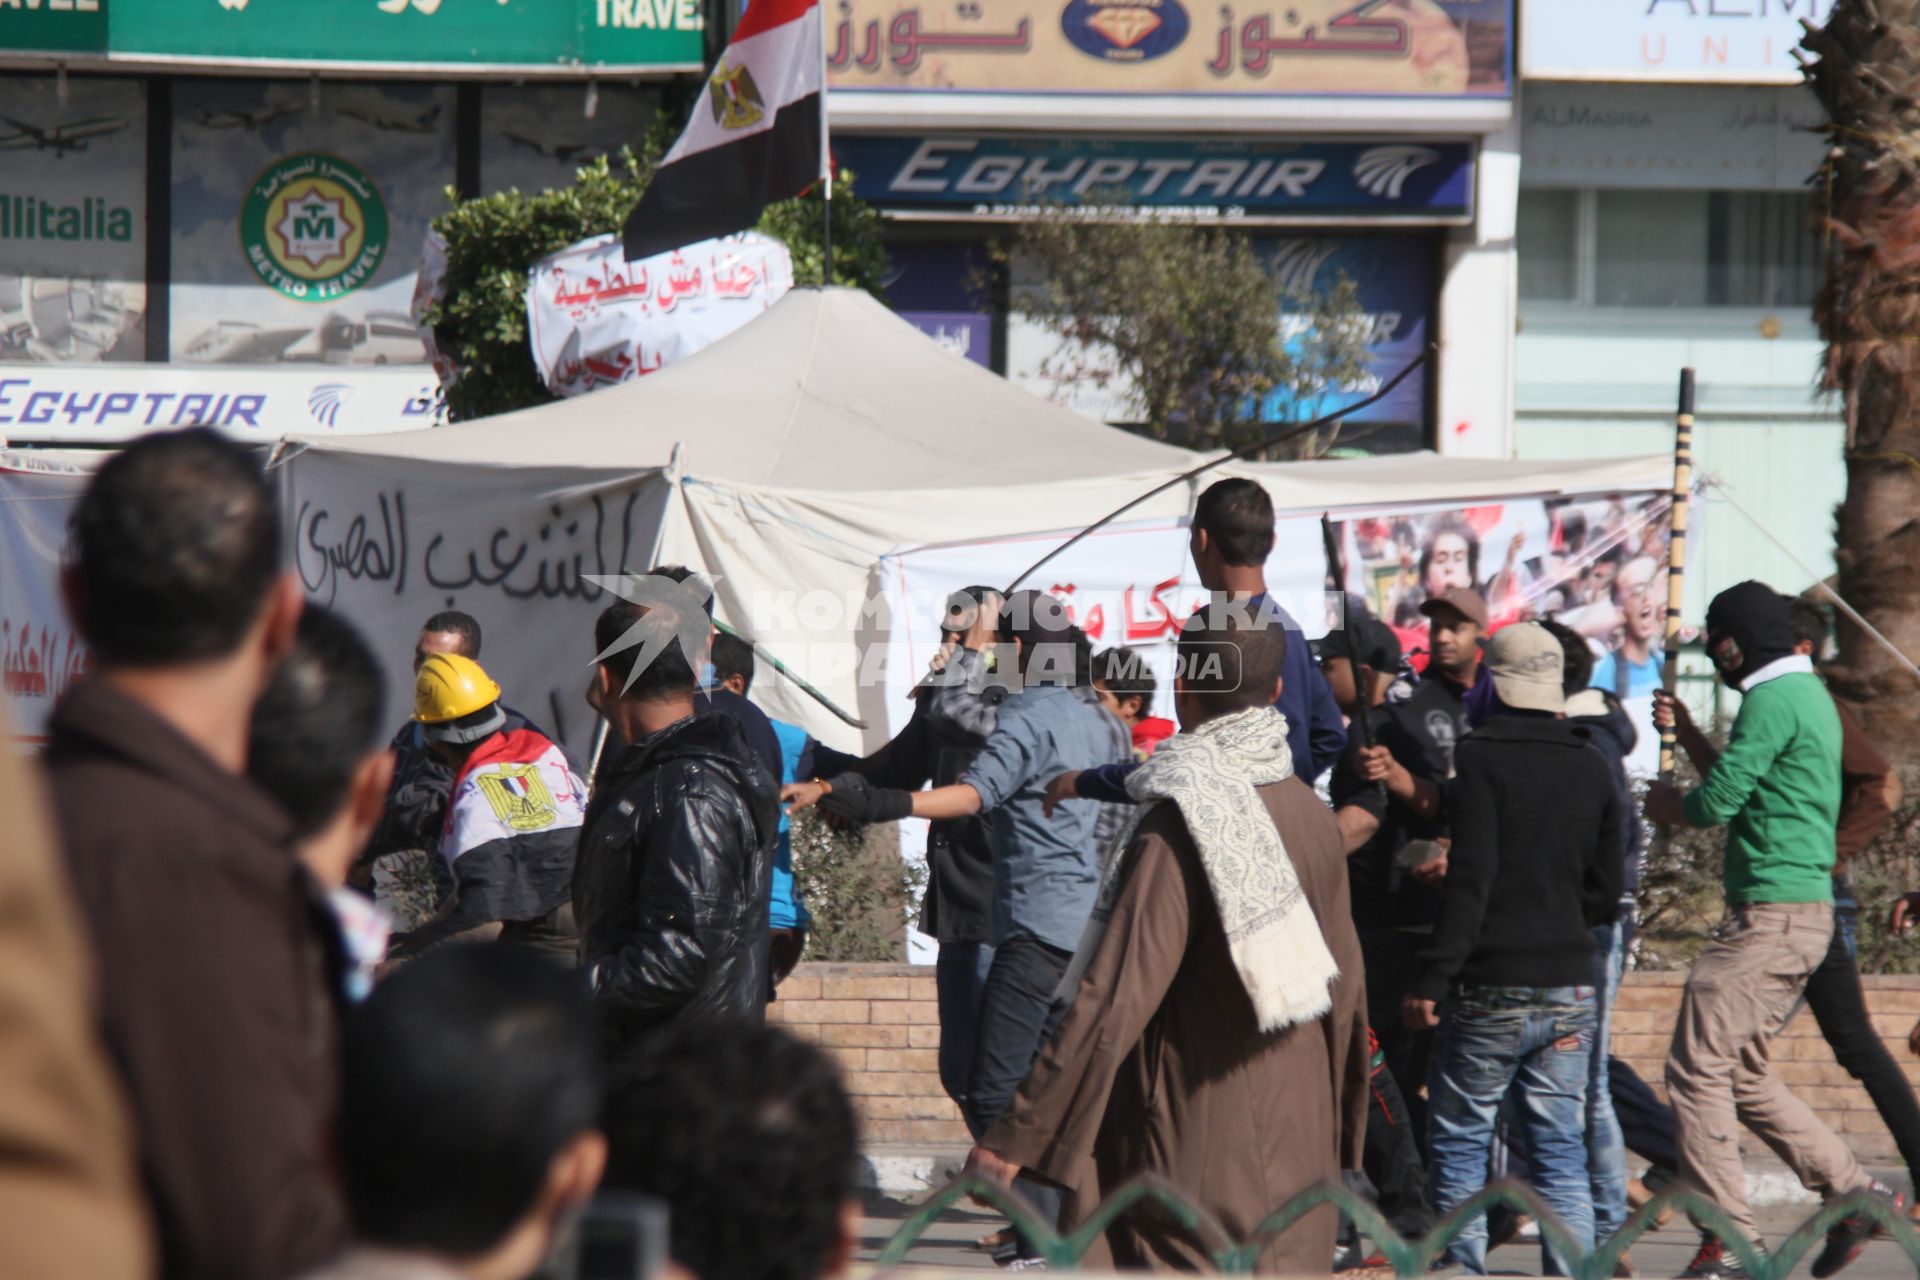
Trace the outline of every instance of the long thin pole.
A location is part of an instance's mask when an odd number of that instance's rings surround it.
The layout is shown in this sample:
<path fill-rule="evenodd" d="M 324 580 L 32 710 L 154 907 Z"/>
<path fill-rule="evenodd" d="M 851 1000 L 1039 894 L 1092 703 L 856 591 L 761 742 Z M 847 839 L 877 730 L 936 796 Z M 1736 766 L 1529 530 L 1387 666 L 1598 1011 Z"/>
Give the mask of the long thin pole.
<path fill-rule="evenodd" d="M 1045 554 L 1014 579 L 1004 591 L 1009 595 L 1044 565 L 1115 519 L 1168 489 L 1190 481 L 1210 470 L 1253 453 L 1299 437 L 1362 410 L 1387 397 L 1400 383 L 1425 364 L 1438 350 L 1431 344 L 1414 357 L 1372 395 L 1356 403 L 1307 423 L 1287 427 L 1234 451 L 1224 453 L 1138 495 L 1081 530 Z M 1363 424 L 1364 430 L 1377 424 Z"/>
<path fill-rule="evenodd" d="M 822 190 L 823 246 L 822 287 L 830 287 L 833 283 L 832 220 L 831 202 L 834 176 L 830 142 L 827 71 L 825 4 L 817 6 L 820 16 L 820 185 Z"/>
<path fill-rule="evenodd" d="M 1686 550 L 1693 465 L 1691 453 L 1696 391 L 1696 370 L 1688 367 L 1681 370 L 1677 413 L 1671 508 L 1668 593 L 1662 685 L 1668 693 L 1673 693 L 1677 687 L 1679 639 L 1684 593 Z M 1670 781 L 1675 768 L 1676 728 L 1662 729 L 1660 736 L 1659 778 Z"/>

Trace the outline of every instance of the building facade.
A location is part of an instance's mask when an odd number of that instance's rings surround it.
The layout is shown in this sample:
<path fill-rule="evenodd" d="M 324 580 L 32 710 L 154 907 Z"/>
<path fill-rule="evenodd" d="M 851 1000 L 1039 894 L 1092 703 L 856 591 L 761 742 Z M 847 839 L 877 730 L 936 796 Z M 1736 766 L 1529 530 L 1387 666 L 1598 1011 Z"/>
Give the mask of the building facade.
<path fill-rule="evenodd" d="M 158 427 L 208 421 L 269 442 L 285 432 L 393 430 L 440 420 L 438 385 L 410 314 L 429 221 L 457 194 L 564 186 L 584 161 L 640 139 L 654 120 L 666 81 L 702 70 L 705 38 L 698 0 L 93 0 L 25 5 L 0 3 L 0 439 L 15 443 L 107 444 Z"/>
<path fill-rule="evenodd" d="M 1696 507 L 1702 554 L 1690 561 L 1690 609 L 1697 618 L 1712 592 L 1748 577 L 1798 591 L 1832 570 L 1832 511 L 1845 492 L 1839 403 L 1817 389 L 1822 351 L 1813 317 L 1825 246 L 1814 221 L 1814 192 L 1821 168 L 1823 112 L 1800 78 L 1793 56 L 1803 21 L 1824 22 L 1832 0 L 1606 0 L 1527 0 L 1519 121 L 1518 306 L 1514 451 L 1520 457 L 1588 457 L 1670 450 L 1678 373 L 1686 365 L 1699 371 L 1696 471 L 1719 481 L 1793 553 L 1782 551 L 1730 504 L 1710 491 Z"/>
<path fill-rule="evenodd" d="M 863 196 L 886 213 L 897 274 L 888 291 L 895 306 L 968 357 L 1109 422 L 1131 416 L 1124 385 L 1059 380 L 1061 339 L 1021 311 L 1021 298 L 1037 283 L 1022 262 L 994 263 L 986 245 L 1011 225 L 1058 207 L 1102 202 L 1110 216 L 1168 217 L 1238 229 L 1295 293 L 1325 292 L 1343 275 L 1354 282 L 1369 323 L 1369 371 L 1326 398 L 1323 408 L 1364 398 L 1432 341 L 1441 357 L 1356 420 L 1372 424 L 1357 448 L 1380 452 L 1430 447 L 1494 457 L 1507 455 L 1513 294 L 1512 13 L 1508 0 L 1299 0 L 1283 8 L 1204 8 L 1177 0 L 1004 0 L 938 9 L 849 0 L 828 17 L 827 54 L 835 154 Z M 1270 416 L 1296 416 L 1276 403 Z"/>

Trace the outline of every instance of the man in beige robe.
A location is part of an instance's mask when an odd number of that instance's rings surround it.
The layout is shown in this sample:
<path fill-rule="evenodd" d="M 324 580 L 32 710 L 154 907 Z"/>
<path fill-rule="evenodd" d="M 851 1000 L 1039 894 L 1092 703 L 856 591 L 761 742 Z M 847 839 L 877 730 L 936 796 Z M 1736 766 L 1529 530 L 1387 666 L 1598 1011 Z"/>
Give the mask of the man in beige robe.
<path fill-rule="evenodd" d="M 1362 960 L 1351 917 L 1343 843 L 1331 814 L 1291 771 L 1282 718 L 1273 708 L 1287 636 L 1281 627 L 1213 606 L 1183 630 L 1175 700 L 1185 732 L 1168 741 L 1129 784 L 1144 811 L 1106 875 L 1101 902 L 1067 979 L 1073 1003 L 1017 1095 L 1012 1111 L 983 1137 L 970 1165 L 1003 1182 L 1022 1168 L 1067 1188 L 1066 1228 L 1140 1173 L 1159 1173 L 1216 1218 L 1236 1245 L 1292 1196 L 1359 1167 L 1369 1082 Z M 1209 1266 L 1207 1246 L 1160 1211 L 1142 1206 L 1121 1217 L 1086 1264 L 1192 1270 Z M 1290 1274 L 1325 1273 L 1333 1261 L 1336 1214 L 1325 1207 L 1308 1215 L 1262 1250 L 1260 1269 Z"/>

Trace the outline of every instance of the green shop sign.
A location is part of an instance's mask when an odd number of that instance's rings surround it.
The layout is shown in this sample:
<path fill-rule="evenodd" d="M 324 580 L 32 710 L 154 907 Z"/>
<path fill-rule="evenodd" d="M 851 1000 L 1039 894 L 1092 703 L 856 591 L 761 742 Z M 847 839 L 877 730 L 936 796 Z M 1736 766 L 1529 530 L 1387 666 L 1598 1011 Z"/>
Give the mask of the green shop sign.
<path fill-rule="evenodd" d="M 238 65 L 412 69 L 510 68 L 530 72 L 574 73 L 690 69 L 703 64 L 701 0 L 0 0 L 0 57 Z"/>

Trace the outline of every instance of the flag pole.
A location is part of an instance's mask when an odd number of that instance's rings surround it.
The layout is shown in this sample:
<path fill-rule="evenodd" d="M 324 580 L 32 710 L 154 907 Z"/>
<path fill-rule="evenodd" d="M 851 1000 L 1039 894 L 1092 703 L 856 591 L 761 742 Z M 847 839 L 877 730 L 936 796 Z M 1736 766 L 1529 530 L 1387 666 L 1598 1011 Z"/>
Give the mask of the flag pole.
<path fill-rule="evenodd" d="M 1692 471 L 1691 449 L 1695 402 L 1695 370 L 1690 367 L 1681 369 L 1676 422 L 1673 483 L 1671 491 L 1668 595 L 1662 685 L 1669 694 L 1676 692 L 1679 640 L 1684 595 L 1684 580 Z M 1675 765 L 1676 728 L 1667 728 L 1660 732 L 1659 777 L 1664 781 L 1671 780 Z"/>
<path fill-rule="evenodd" d="M 832 223 L 831 205 L 833 181 L 829 126 L 827 71 L 828 67 L 825 43 L 825 6 L 821 3 L 818 7 L 819 15 L 820 98 L 820 173 L 822 193 L 823 243 L 822 287 L 830 287 L 833 282 Z"/>

